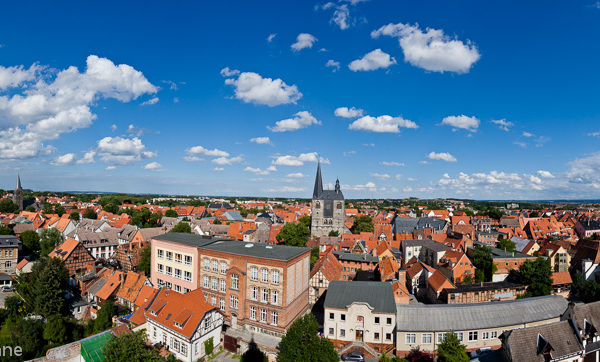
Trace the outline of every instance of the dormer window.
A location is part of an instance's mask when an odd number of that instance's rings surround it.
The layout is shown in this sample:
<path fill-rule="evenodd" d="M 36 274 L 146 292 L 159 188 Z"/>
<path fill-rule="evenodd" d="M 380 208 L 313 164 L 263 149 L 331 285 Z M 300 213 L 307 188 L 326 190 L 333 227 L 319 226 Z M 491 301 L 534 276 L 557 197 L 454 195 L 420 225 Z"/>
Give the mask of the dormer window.
<path fill-rule="evenodd" d="M 183 328 L 182 324 L 175 322 L 174 321 L 174 325 L 179 328 L 182 329 Z"/>

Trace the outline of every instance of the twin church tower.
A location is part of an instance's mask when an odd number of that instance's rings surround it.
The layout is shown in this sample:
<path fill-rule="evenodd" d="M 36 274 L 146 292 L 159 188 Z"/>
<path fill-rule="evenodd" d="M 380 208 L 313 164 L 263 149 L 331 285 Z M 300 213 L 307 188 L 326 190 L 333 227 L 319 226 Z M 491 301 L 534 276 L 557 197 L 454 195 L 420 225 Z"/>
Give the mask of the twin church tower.
<path fill-rule="evenodd" d="M 337 231 L 340 236 L 345 232 L 345 200 L 342 192 L 340 188 L 339 179 L 336 182 L 334 190 L 323 190 L 320 161 L 319 160 L 312 199 L 312 211 L 311 234 L 317 237 L 324 236 L 328 236 L 331 231 Z"/>

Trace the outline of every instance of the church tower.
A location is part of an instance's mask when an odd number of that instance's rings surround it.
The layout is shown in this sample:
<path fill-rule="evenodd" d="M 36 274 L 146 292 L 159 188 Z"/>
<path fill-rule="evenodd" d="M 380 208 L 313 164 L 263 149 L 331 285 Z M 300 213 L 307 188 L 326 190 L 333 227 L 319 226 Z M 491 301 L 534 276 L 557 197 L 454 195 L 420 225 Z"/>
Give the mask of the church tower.
<path fill-rule="evenodd" d="M 19 210 L 23 210 L 23 191 L 21 186 L 20 175 L 18 175 L 18 177 L 16 187 L 14 191 L 13 192 L 13 201 L 19 208 Z"/>
<path fill-rule="evenodd" d="M 311 212 L 312 210 L 311 234 L 318 237 L 323 236 L 328 236 L 331 231 L 337 231 L 339 235 L 345 233 L 346 229 L 344 224 L 345 220 L 345 208 L 344 197 L 339 184 L 339 178 L 336 182 L 334 190 L 323 190 L 323 185 L 321 171 L 320 161 L 319 159 L 313 194 Z"/>

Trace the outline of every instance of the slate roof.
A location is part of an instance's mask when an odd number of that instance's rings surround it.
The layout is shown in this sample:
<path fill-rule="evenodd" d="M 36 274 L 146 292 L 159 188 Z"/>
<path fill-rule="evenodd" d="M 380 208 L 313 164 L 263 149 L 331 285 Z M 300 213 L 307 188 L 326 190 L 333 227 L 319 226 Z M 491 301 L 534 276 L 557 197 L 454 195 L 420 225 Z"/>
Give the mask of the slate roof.
<path fill-rule="evenodd" d="M 333 251 L 332 253 L 340 260 L 358 262 L 362 262 L 377 263 L 379 262 L 379 258 L 377 256 L 373 256 L 369 254 L 364 254 L 352 253 Z"/>
<path fill-rule="evenodd" d="M 3 235 L 1 236 L 0 237 L 0 247 L 13 247 L 17 246 L 21 243 L 19 239 L 15 236 L 13 235 Z"/>
<path fill-rule="evenodd" d="M 436 332 L 455 331 L 463 331 L 490 328 L 495 328 L 539 321 L 559 317 L 566 311 L 568 303 L 562 296 L 545 296 L 539 297 L 489 303 L 457 304 L 413 305 L 397 305 L 397 330 L 402 331 L 419 332 L 432 331 Z"/>
<path fill-rule="evenodd" d="M 395 313 L 396 309 L 392 285 L 386 282 L 350 281 L 333 281 L 329 284 L 323 308 L 345 309 L 354 302 L 363 302 L 368 304 L 372 307 L 374 312 L 379 313 Z"/>
<path fill-rule="evenodd" d="M 579 305 L 575 305 L 572 311 L 574 320 L 580 330 L 585 332 L 585 320 L 589 323 L 598 331 L 600 331 L 600 301 L 595 302 Z"/>
<path fill-rule="evenodd" d="M 421 246 L 436 252 L 441 252 L 446 251 L 451 249 L 447 245 L 434 241 L 430 239 L 416 239 L 414 240 L 403 240 L 402 243 L 403 249 L 406 247 Z"/>

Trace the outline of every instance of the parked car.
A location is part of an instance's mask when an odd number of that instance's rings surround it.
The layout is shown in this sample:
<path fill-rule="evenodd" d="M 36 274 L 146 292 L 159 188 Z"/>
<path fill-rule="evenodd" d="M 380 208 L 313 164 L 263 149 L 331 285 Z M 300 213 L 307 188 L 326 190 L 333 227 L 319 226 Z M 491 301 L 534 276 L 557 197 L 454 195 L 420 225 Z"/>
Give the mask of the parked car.
<path fill-rule="evenodd" d="M 489 347 L 485 347 L 478 349 L 471 353 L 471 360 L 475 360 L 479 358 L 480 357 L 487 355 L 493 352 L 493 349 Z"/>
<path fill-rule="evenodd" d="M 12 292 L 14 289 L 12 287 L 8 286 L 3 286 L 2 288 L 2 292 Z"/>
<path fill-rule="evenodd" d="M 349 361 L 364 362 L 365 360 L 364 356 L 362 353 L 356 352 L 352 352 L 348 353 L 342 354 L 341 359 L 343 361 Z"/>

